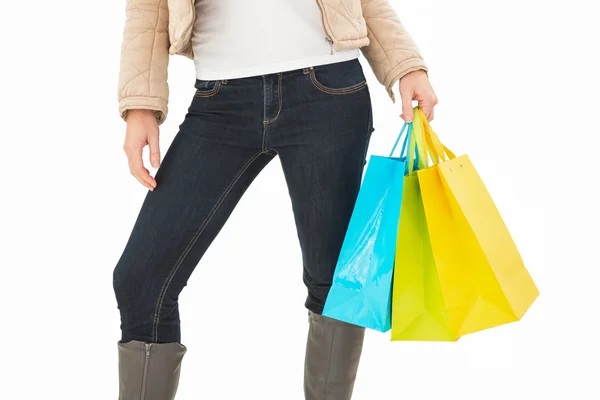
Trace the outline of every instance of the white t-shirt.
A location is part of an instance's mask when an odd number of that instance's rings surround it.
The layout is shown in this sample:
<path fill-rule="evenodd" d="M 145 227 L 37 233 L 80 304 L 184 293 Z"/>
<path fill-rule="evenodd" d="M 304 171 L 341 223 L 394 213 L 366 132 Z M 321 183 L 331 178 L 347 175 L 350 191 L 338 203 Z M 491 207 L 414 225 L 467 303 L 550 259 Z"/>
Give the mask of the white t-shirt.
<path fill-rule="evenodd" d="M 316 0 L 196 0 L 196 20 L 194 26 L 192 40 L 197 78 L 203 80 L 233 79 L 282 72 L 311 66 L 322 65 L 354 59 L 359 56 L 359 49 L 336 51 L 330 43 L 323 27 L 321 12 Z"/>

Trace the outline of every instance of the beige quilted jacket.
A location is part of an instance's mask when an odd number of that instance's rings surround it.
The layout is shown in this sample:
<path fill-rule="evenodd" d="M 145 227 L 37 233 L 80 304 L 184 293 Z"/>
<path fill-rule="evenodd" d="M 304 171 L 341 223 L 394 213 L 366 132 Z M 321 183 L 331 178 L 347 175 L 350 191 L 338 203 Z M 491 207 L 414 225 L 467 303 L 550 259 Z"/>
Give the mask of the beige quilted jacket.
<path fill-rule="evenodd" d="M 167 82 L 169 54 L 178 54 L 193 58 L 191 39 L 195 16 L 194 0 L 127 0 L 126 19 L 122 48 L 118 95 L 121 116 L 126 119 L 128 109 L 146 109 L 153 110 L 160 124 L 167 116 L 169 91 Z M 325 34 L 332 40 L 335 49 L 360 48 L 377 78 L 387 89 L 390 96 L 394 101 L 393 84 L 407 73 L 426 68 L 418 49 L 387 0 L 316 0 L 322 11 Z"/>

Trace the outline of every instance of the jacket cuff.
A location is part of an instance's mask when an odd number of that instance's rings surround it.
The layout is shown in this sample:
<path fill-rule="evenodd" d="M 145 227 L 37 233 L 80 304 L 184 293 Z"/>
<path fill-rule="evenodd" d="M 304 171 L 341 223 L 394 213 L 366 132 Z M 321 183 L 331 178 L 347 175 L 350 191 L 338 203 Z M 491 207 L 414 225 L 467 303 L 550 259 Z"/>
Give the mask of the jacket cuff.
<path fill-rule="evenodd" d="M 415 71 L 422 70 L 427 73 L 428 69 L 423 60 L 415 57 L 407 60 L 401 63 L 391 70 L 386 76 L 384 81 L 384 85 L 386 88 L 391 99 L 395 104 L 395 96 L 393 90 L 394 84 L 407 74 Z"/>
<path fill-rule="evenodd" d="M 160 126 L 165 120 L 168 113 L 168 107 L 166 102 L 156 97 L 127 97 L 119 100 L 119 108 L 121 117 L 126 122 L 128 111 L 134 109 L 141 109 L 152 110 Z"/>

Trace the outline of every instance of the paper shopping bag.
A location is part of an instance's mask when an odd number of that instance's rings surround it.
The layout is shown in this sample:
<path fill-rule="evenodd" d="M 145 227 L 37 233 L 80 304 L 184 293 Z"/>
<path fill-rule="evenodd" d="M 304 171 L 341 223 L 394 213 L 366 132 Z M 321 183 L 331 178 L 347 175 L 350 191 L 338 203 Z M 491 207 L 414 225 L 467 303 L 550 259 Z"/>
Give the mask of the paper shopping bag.
<path fill-rule="evenodd" d="M 458 339 L 452 330 L 432 248 L 417 174 L 412 174 L 405 177 L 403 197 L 397 242 L 393 282 L 391 340 L 448 341 L 454 341 Z"/>
<path fill-rule="evenodd" d="M 421 151 L 421 163 L 412 164 L 411 160 L 413 153 L 408 153 L 407 166 L 397 241 L 393 283 L 391 340 L 452 341 L 457 339 L 452 330 L 431 245 L 417 172 L 412 171 L 427 168 L 425 151 Z M 422 124 L 416 123 L 413 128 L 412 137 L 420 149 L 427 148 Z"/>
<path fill-rule="evenodd" d="M 433 255 L 452 332 L 455 337 L 519 320 L 534 301 L 539 293 L 523 262 L 516 246 L 493 201 L 467 155 L 456 157 L 440 143 L 420 111 L 419 120 L 423 124 L 428 148 L 436 159 L 433 166 L 417 172 Z"/>

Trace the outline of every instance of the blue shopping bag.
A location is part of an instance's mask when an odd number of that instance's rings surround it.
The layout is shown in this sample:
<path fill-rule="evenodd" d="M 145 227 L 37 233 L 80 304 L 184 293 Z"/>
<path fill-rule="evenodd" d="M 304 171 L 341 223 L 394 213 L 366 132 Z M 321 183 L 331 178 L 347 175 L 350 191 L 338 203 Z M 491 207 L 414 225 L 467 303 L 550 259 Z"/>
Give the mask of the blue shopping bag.
<path fill-rule="evenodd" d="M 391 302 L 393 270 L 405 172 L 407 171 L 405 151 L 410 147 L 415 148 L 414 140 L 411 141 L 412 124 L 405 124 L 398 137 L 389 157 L 379 156 L 371 156 L 367 167 L 337 263 L 331 288 L 324 307 L 323 315 L 335 319 L 383 332 L 388 331 L 391 327 Z M 406 130 L 406 135 L 399 159 L 392 157 L 395 149 Z"/>

